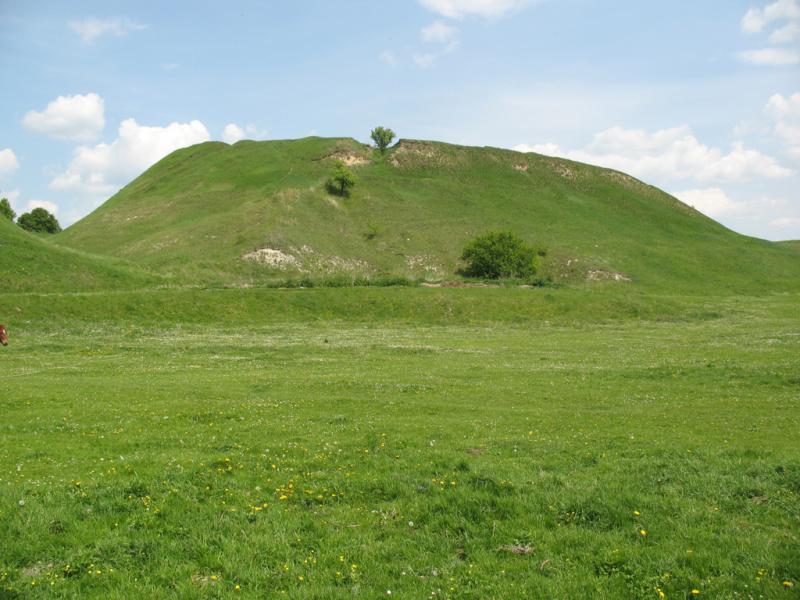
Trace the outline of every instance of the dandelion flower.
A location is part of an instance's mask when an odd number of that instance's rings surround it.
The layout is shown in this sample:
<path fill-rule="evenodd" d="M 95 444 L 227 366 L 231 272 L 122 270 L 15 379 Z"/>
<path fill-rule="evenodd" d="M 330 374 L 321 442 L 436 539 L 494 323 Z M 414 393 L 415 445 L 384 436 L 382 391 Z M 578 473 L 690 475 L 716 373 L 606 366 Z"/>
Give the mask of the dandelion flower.
<path fill-rule="evenodd" d="M 794 585 L 792 581 L 786 580 L 782 582 L 783 586 L 788 589 L 792 588 Z"/>
<path fill-rule="evenodd" d="M 700 595 L 700 590 L 695 588 L 691 590 L 691 594 L 694 596 L 696 596 Z"/>
<path fill-rule="evenodd" d="M 646 537 L 648 534 L 647 530 L 643 529 L 641 529 L 640 528 L 639 533 L 642 537 Z"/>

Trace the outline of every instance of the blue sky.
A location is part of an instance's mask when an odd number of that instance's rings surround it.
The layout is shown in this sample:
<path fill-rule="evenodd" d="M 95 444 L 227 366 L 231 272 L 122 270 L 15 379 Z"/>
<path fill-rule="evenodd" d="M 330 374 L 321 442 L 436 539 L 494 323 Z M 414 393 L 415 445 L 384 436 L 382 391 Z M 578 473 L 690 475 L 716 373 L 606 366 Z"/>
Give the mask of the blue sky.
<path fill-rule="evenodd" d="M 389 125 L 402 137 L 538 151 L 617 168 L 669 191 L 735 230 L 768 239 L 800 239 L 800 0 L 643 2 L 636 0 L 387 0 L 200 3 L 194 2 L 0 2 L 0 195 L 8 196 L 19 213 L 39 204 L 56 211 L 63 225 L 84 216 L 152 163 L 177 147 L 205 140 L 296 138 L 308 135 L 351 136 L 366 142 L 371 126 Z"/>

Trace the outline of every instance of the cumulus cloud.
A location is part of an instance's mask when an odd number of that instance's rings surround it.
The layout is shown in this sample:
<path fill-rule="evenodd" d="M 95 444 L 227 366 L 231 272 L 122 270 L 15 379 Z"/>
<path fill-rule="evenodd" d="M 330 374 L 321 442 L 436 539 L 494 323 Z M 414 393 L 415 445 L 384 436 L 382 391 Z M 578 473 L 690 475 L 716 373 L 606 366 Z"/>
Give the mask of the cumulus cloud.
<path fill-rule="evenodd" d="M 796 20 L 800 19 L 800 4 L 795 0 L 778 0 L 775 2 L 767 5 L 763 8 L 753 8 L 749 9 L 742 19 L 741 22 L 742 29 L 747 33 L 759 33 L 763 31 L 765 27 L 775 21 L 792 20 Z"/>
<path fill-rule="evenodd" d="M 769 41 L 773 44 L 788 44 L 800 37 L 800 22 L 794 21 L 774 31 L 770 36 Z"/>
<path fill-rule="evenodd" d="M 42 208 L 46 210 L 56 216 L 60 207 L 56 203 L 45 200 L 41 200 L 31 199 L 27 204 L 27 210 L 30 211 L 36 208 Z"/>
<path fill-rule="evenodd" d="M 421 5 L 448 18 L 460 19 L 464 17 L 473 16 L 488 18 L 500 17 L 522 7 L 530 2 L 530 0 L 419 0 Z"/>
<path fill-rule="evenodd" d="M 774 46 L 793 43 L 800 35 L 800 3 L 796 0 L 778 0 L 761 8 L 751 8 L 743 17 L 741 23 L 742 30 L 749 34 L 759 34 L 763 32 L 770 26 L 776 26 L 767 39 L 772 46 L 737 53 L 738 60 L 746 63 L 763 66 L 781 66 L 794 65 L 800 63 L 800 53 L 795 49 L 780 48 Z"/>
<path fill-rule="evenodd" d="M 434 50 L 416 53 L 412 56 L 413 62 L 420 68 L 427 68 L 432 67 L 439 58 L 456 50 L 459 44 L 457 39 L 458 29 L 447 24 L 441 21 L 437 21 L 423 28 L 420 33 L 422 40 L 429 44 L 435 44 L 440 46 Z"/>
<path fill-rule="evenodd" d="M 248 124 L 244 127 L 240 127 L 235 123 L 228 123 L 223 130 L 222 138 L 226 143 L 231 144 L 244 139 L 250 139 L 255 140 L 266 139 L 269 135 L 268 131 L 260 128 L 255 124 Z"/>
<path fill-rule="evenodd" d="M 542 144 L 536 144 L 532 145 L 526 144 L 519 144 L 513 147 L 514 150 L 525 153 L 531 152 L 551 156 L 557 156 L 564 153 L 558 144 L 550 143 L 544 143 Z"/>
<path fill-rule="evenodd" d="M 800 63 L 800 53 L 794 50 L 783 48 L 775 48 L 769 47 L 760 49 L 739 52 L 737 55 L 740 61 L 751 64 L 762 66 L 781 66 L 794 65 Z"/>
<path fill-rule="evenodd" d="M 674 192 L 673 195 L 686 204 L 711 217 L 715 218 L 726 214 L 742 212 L 747 206 L 743 203 L 735 202 L 728 197 L 725 191 L 717 187 L 703 189 L 696 189 Z"/>
<path fill-rule="evenodd" d="M 735 142 L 728 153 L 701 143 L 693 134 L 687 125 L 650 133 L 644 130 L 614 127 L 596 134 L 591 142 L 582 149 L 564 150 L 554 144 L 520 145 L 513 148 L 522 151 L 537 151 L 554 156 L 561 156 L 574 160 L 616 169 L 642 178 L 661 181 L 694 180 L 699 182 L 720 181 L 741 181 L 756 178 L 779 178 L 791 176 L 792 171 L 782 166 L 773 158 L 757 151 L 748 149 L 740 142 Z"/>
<path fill-rule="evenodd" d="M 61 96 L 49 103 L 43 111 L 30 111 L 23 117 L 22 124 L 28 129 L 45 134 L 53 138 L 77 141 L 90 141 L 96 139 L 103 129 L 105 124 L 104 115 L 104 100 L 94 92 L 85 95 Z"/>
<path fill-rule="evenodd" d="M 110 195 L 147 168 L 176 149 L 210 140 L 208 129 L 199 121 L 195 120 L 188 123 L 171 123 L 165 127 L 155 127 L 139 125 L 134 119 L 126 119 L 119 127 L 117 139 L 110 143 L 103 143 L 92 146 L 79 146 L 74 152 L 73 158 L 66 170 L 54 178 L 50 183 L 50 188 L 56 190 L 75 190 L 94 195 Z"/>
<path fill-rule="evenodd" d="M 787 153 L 795 159 L 800 160 L 800 91 L 786 97 L 780 94 L 773 95 L 769 100 L 764 110 L 774 120 L 774 133 L 786 143 Z"/>
<path fill-rule="evenodd" d="M 245 139 L 246 135 L 245 131 L 240 127 L 234 123 L 229 123 L 224 128 L 222 137 L 223 141 L 229 144 L 232 144 L 240 140 Z"/>
<path fill-rule="evenodd" d="M 80 20 L 73 20 L 68 22 L 68 26 L 76 33 L 80 36 L 84 43 L 91 43 L 97 38 L 104 35 L 112 35 L 116 37 L 124 36 L 133 31 L 145 29 L 149 27 L 126 17 L 120 17 L 101 19 L 91 17 Z"/>
<path fill-rule="evenodd" d="M 437 21 L 421 29 L 421 35 L 423 40 L 430 43 L 434 43 L 449 44 L 454 42 L 458 33 L 458 29 L 441 21 Z"/>
<path fill-rule="evenodd" d="M 1 180 L 13 174 L 19 167 L 19 162 L 15 154 L 10 148 L 0 150 L 0 180 Z"/>

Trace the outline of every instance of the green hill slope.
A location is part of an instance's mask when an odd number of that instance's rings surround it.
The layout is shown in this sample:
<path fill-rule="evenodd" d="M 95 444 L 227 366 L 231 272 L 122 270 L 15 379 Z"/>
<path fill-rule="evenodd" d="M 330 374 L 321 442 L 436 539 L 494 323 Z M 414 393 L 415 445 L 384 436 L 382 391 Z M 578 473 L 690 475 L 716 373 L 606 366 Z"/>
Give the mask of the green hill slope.
<path fill-rule="evenodd" d="M 777 242 L 780 246 L 788 248 L 800 252 L 800 240 L 790 240 L 786 241 Z"/>
<path fill-rule="evenodd" d="M 90 215 L 57 236 L 58 243 L 86 251 L 125 258 L 179 280 L 249 283 L 290 274 L 339 272 L 370 275 L 390 273 L 435 279 L 453 277 L 464 242 L 490 229 L 509 229 L 549 250 L 546 268 L 555 278 L 573 281 L 605 281 L 654 289 L 692 291 L 754 291 L 797 287 L 800 280 L 800 259 L 790 248 L 738 235 L 663 192 L 619 172 L 535 154 L 403 140 L 382 159 L 369 148 L 349 139 L 308 138 L 294 141 L 240 142 L 232 146 L 213 141 L 177 151 L 159 162 Z M 325 181 L 335 158 L 349 163 L 360 178 L 350 197 L 342 198 L 326 192 Z"/>
<path fill-rule="evenodd" d="M 2 278 L 0 285 L 0 293 L 27 292 L 52 292 L 98 290 L 140 287 L 152 285 L 158 281 L 156 277 L 125 266 L 120 260 L 94 256 L 78 251 L 61 247 L 21 229 L 6 219 L 0 218 L 0 271 Z"/>

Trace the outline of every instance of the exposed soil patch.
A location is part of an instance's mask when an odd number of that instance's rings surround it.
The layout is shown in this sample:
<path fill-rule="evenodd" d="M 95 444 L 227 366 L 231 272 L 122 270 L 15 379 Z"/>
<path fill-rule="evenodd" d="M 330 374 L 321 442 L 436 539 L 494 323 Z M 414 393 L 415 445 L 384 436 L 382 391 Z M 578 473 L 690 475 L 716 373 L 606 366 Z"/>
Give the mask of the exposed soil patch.
<path fill-rule="evenodd" d="M 602 281 L 606 280 L 615 281 L 631 281 L 630 278 L 623 274 L 615 271 L 596 269 L 592 269 L 587 272 L 586 279 L 592 281 Z"/>
<path fill-rule="evenodd" d="M 47 572 L 51 571 L 54 567 L 53 563 L 38 563 L 21 569 L 21 574 L 25 577 L 29 578 L 33 578 L 38 577 Z"/>
<path fill-rule="evenodd" d="M 443 273 L 443 269 L 435 262 L 434 258 L 428 255 L 412 255 L 405 258 L 406 266 L 411 269 L 417 271 L 422 271 L 429 275 L 434 275 L 441 276 Z"/>
<path fill-rule="evenodd" d="M 298 268 L 300 265 L 298 260 L 293 256 L 276 249 L 268 248 L 260 248 L 243 256 L 242 259 L 256 262 L 274 268 L 281 269 Z"/>
<path fill-rule="evenodd" d="M 367 164 L 370 162 L 368 158 L 351 153 L 339 153 L 333 154 L 330 158 L 341 161 L 347 166 L 358 166 Z"/>

